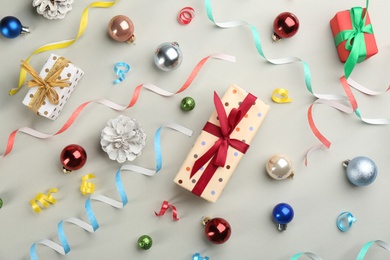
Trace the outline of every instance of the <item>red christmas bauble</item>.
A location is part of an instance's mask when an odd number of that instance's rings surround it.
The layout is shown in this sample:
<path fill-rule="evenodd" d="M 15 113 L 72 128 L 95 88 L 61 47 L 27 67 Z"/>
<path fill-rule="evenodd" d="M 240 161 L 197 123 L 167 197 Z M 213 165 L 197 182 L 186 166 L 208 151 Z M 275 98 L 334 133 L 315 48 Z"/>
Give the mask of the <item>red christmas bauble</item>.
<path fill-rule="evenodd" d="M 229 223 L 224 219 L 222 218 L 214 218 L 207 222 L 205 229 L 205 234 L 208 240 L 215 244 L 221 244 L 227 241 L 229 238 L 231 234 L 231 227 Z"/>
<path fill-rule="evenodd" d="M 276 17 L 273 25 L 274 33 L 272 37 L 274 41 L 278 41 L 283 38 L 289 38 L 295 35 L 297 32 L 299 28 L 299 21 L 297 17 L 293 14 L 289 12 L 283 12 Z"/>
<path fill-rule="evenodd" d="M 63 149 L 60 156 L 60 159 L 64 169 L 64 171 L 70 172 L 71 171 L 80 169 L 86 163 L 87 157 L 86 150 L 85 152 L 84 148 L 79 145 L 75 144 L 70 144 Z"/>

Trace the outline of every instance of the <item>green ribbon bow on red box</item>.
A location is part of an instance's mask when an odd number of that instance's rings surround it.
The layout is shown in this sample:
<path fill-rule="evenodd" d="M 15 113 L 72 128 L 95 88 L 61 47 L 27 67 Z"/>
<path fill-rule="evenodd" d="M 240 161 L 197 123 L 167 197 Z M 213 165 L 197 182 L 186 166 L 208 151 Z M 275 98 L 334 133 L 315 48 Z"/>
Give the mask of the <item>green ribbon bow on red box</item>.
<path fill-rule="evenodd" d="M 352 72 L 356 64 L 365 60 L 366 58 L 366 46 L 364 36 L 365 33 L 369 34 L 373 34 L 372 24 L 365 25 L 368 7 L 369 0 L 367 0 L 366 3 L 365 13 L 362 7 L 355 7 L 350 10 L 350 14 L 352 26 L 352 29 L 348 30 L 343 30 L 338 33 L 334 39 L 337 46 L 344 41 L 346 41 L 345 47 L 350 53 L 344 65 L 344 73 L 346 78 L 348 78 Z"/>

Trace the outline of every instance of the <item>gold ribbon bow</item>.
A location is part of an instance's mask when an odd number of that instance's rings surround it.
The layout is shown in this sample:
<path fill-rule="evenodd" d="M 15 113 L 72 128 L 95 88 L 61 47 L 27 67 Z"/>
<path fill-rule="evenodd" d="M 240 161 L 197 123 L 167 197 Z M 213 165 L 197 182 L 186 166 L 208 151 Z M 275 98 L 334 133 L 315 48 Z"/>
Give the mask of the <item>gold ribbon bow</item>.
<path fill-rule="evenodd" d="M 28 81 L 26 85 L 30 88 L 34 87 L 38 87 L 28 106 L 32 110 L 37 113 L 39 108 L 41 107 L 44 102 L 46 96 L 52 104 L 57 105 L 59 102 L 59 96 L 54 87 L 69 87 L 69 78 L 64 79 L 60 79 L 60 75 L 62 71 L 69 63 L 69 61 L 62 57 L 60 57 L 51 68 L 48 73 L 44 79 L 26 62 L 22 60 L 21 68 L 31 75 L 33 79 Z"/>

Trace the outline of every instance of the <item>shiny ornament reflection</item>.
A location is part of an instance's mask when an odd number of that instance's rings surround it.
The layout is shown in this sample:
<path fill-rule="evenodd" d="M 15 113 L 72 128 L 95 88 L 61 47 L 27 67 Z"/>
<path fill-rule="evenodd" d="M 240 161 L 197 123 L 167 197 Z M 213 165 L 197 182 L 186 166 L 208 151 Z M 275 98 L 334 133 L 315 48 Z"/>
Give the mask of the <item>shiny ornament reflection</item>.
<path fill-rule="evenodd" d="M 278 203 L 274 208 L 272 213 L 274 221 L 278 224 L 278 229 L 279 231 L 283 231 L 287 229 L 287 224 L 291 222 L 294 217 L 294 211 L 292 207 L 289 204 L 285 203 Z"/>
<path fill-rule="evenodd" d="M 127 17 L 123 15 L 119 15 L 114 17 L 110 20 L 110 21 L 108 25 L 108 32 L 111 37 L 116 41 L 121 42 L 126 42 L 130 43 L 134 42 L 135 38 L 134 33 L 134 26 L 132 21 Z"/>
<path fill-rule="evenodd" d="M 8 16 L 1 19 L 0 24 L 0 32 L 4 37 L 12 39 L 17 37 L 21 34 L 25 34 L 30 32 L 29 28 L 22 25 L 20 21 L 20 20 L 15 17 L 11 16 Z"/>
<path fill-rule="evenodd" d="M 203 219 L 203 223 L 205 226 L 205 234 L 207 239 L 211 242 L 215 244 L 220 244 L 224 243 L 230 238 L 231 232 L 231 227 L 230 225 L 225 219 L 221 218 L 214 218 L 212 219 L 208 217 L 207 217 Z"/>
<path fill-rule="evenodd" d="M 299 28 L 299 21 L 297 17 L 293 14 L 289 12 L 283 12 L 276 17 L 273 24 L 273 28 L 274 32 L 272 36 L 273 41 L 278 42 L 276 41 L 280 41 L 283 38 L 289 38 L 295 35 L 297 32 Z"/>
<path fill-rule="evenodd" d="M 66 146 L 62 151 L 60 157 L 61 162 L 63 166 L 63 169 L 65 173 L 70 173 L 74 170 L 77 170 L 84 166 L 85 162 L 86 164 L 87 156 L 85 149 L 79 145 L 75 144 L 73 144 Z"/>
<path fill-rule="evenodd" d="M 182 52 L 177 42 L 169 43 L 170 42 L 167 42 L 160 44 L 157 48 L 154 55 L 154 61 L 157 67 L 162 70 L 165 71 L 170 71 L 178 68 L 182 62 L 183 56 Z"/>
<path fill-rule="evenodd" d="M 376 179 L 378 170 L 376 164 L 369 158 L 363 156 L 359 156 L 351 160 L 347 160 L 343 162 L 343 165 L 346 170 L 347 177 L 351 183 L 357 186 L 365 186 L 370 184 Z"/>
<path fill-rule="evenodd" d="M 189 97 L 184 97 L 186 98 L 183 98 L 180 105 L 182 110 L 185 111 L 190 111 L 194 109 L 195 105 L 195 100 L 193 98 Z"/>
<path fill-rule="evenodd" d="M 137 245 L 138 243 L 138 248 L 143 250 L 147 250 L 151 248 L 153 243 L 152 238 L 150 236 L 146 235 L 142 235 L 138 240 Z"/>
<path fill-rule="evenodd" d="M 271 156 L 268 161 L 266 165 L 266 170 L 270 177 L 277 180 L 283 180 L 287 178 L 292 178 L 294 174 L 293 172 L 291 160 L 285 156 L 281 154 L 276 154 L 272 156 Z"/>

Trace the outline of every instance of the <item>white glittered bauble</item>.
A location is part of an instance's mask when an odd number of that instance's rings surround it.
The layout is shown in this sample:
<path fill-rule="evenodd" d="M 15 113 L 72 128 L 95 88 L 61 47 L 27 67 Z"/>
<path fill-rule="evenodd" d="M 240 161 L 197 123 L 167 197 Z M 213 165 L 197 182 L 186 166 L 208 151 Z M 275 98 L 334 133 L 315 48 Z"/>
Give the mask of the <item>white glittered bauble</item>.
<path fill-rule="evenodd" d="M 120 163 L 127 161 L 133 161 L 136 157 L 140 155 L 143 148 L 144 148 L 146 140 L 146 135 L 143 130 L 141 126 L 137 121 L 126 116 L 121 115 L 116 118 L 108 121 L 106 127 L 102 130 L 101 135 L 101 139 L 100 143 L 103 149 L 109 156 L 110 160 L 116 160 Z"/>
<path fill-rule="evenodd" d="M 377 167 L 373 160 L 367 157 L 363 156 L 358 156 L 351 160 L 347 160 L 343 162 L 343 166 L 345 167 L 347 176 L 351 183 L 357 186 L 366 186 L 372 183 L 376 179 L 378 171 Z"/>

